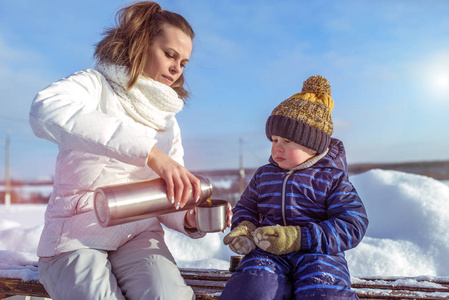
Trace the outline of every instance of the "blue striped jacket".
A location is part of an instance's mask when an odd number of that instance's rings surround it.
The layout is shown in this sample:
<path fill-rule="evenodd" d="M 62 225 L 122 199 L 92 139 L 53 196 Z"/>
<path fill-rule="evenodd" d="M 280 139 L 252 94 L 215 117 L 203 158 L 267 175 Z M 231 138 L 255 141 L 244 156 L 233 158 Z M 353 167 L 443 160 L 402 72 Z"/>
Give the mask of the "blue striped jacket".
<path fill-rule="evenodd" d="M 263 166 L 258 169 L 233 210 L 234 214 L 232 228 L 236 227 L 240 222 L 247 220 L 259 227 L 263 226 L 280 225 L 284 226 L 293 225 L 301 227 L 301 251 L 311 253 L 336 254 L 352 248 L 358 245 L 362 239 L 367 229 L 368 221 L 364 206 L 354 187 L 349 180 L 344 146 L 342 142 L 332 138 L 328 153 L 309 168 L 285 170 L 281 168 L 270 158 L 270 163 Z"/>

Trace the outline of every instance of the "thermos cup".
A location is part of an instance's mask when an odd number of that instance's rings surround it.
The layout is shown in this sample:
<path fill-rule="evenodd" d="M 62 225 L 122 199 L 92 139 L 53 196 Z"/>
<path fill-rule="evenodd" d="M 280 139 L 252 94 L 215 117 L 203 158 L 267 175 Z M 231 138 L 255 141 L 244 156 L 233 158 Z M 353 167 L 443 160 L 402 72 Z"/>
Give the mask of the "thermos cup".
<path fill-rule="evenodd" d="M 195 208 L 195 216 L 197 229 L 202 232 L 217 232 L 222 231 L 226 229 L 227 222 L 227 218 L 228 202 L 224 200 L 211 200 L 210 202 L 208 201 L 196 207 Z"/>
<path fill-rule="evenodd" d="M 158 216 L 174 212 L 191 209 L 201 204 L 211 196 L 212 192 L 212 186 L 209 180 L 203 176 L 195 175 L 201 181 L 201 195 L 198 201 L 191 195 L 186 204 L 183 208 L 176 209 L 169 199 L 167 198 L 165 181 L 161 178 L 149 181 L 144 181 L 132 183 L 108 186 L 95 189 L 94 194 L 94 207 L 97 218 L 101 226 L 106 227 Z"/>

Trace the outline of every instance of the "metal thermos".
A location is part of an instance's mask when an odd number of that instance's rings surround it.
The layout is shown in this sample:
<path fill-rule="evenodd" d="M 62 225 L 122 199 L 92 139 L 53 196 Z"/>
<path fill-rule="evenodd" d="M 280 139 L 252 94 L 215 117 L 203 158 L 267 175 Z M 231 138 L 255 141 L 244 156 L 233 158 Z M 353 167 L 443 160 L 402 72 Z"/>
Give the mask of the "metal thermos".
<path fill-rule="evenodd" d="M 198 175 L 194 175 L 201 181 L 201 192 L 200 199 L 196 202 L 191 194 L 187 204 L 182 208 L 176 209 L 169 199 L 167 198 L 165 181 L 161 178 L 153 180 L 102 187 L 95 189 L 94 194 L 94 207 L 97 218 L 101 226 L 106 227 L 158 216 L 183 210 L 191 209 L 201 204 L 211 196 L 212 192 L 212 185 L 208 179 Z"/>

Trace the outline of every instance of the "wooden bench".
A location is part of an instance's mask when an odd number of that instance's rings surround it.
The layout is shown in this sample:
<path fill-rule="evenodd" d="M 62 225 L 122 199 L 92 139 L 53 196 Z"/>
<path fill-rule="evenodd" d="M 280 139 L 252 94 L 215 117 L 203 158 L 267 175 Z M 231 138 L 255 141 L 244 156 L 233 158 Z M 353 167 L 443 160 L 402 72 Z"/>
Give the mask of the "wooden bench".
<path fill-rule="evenodd" d="M 434 277 L 422 276 L 420 277 L 399 277 L 377 278 L 353 278 L 352 287 L 361 299 L 449 299 L 449 277 Z M 186 281 L 193 289 L 198 299 L 210 300 L 211 299 L 218 299 L 227 281 L 230 277 L 232 273 L 227 270 L 203 269 L 193 269 L 181 268 L 181 272 Z M 38 280 L 25 281 L 15 278 L 10 278 L 0 277 L 0 299 L 15 295 L 49 298 L 49 296 Z"/>

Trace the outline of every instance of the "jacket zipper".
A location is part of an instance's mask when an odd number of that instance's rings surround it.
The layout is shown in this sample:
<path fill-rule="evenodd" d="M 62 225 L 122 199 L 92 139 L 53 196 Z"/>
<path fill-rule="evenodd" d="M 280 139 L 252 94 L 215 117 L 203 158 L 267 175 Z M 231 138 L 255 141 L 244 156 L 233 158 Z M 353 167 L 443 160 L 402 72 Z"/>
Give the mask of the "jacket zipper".
<path fill-rule="evenodd" d="M 286 203 L 286 187 L 287 181 L 290 176 L 292 173 L 293 172 L 288 172 L 286 175 L 286 176 L 283 181 L 282 192 L 282 215 L 284 226 L 287 226 L 286 215 L 285 209 Z"/>

